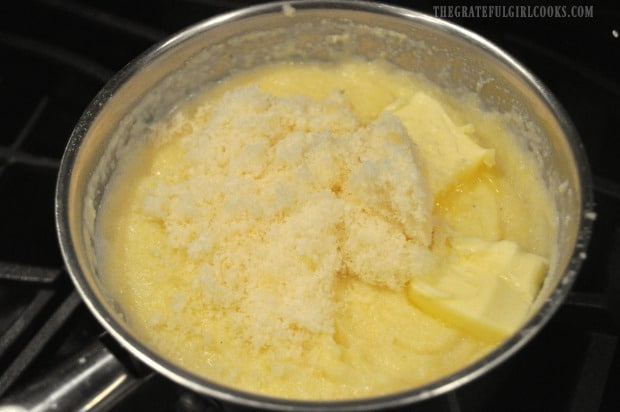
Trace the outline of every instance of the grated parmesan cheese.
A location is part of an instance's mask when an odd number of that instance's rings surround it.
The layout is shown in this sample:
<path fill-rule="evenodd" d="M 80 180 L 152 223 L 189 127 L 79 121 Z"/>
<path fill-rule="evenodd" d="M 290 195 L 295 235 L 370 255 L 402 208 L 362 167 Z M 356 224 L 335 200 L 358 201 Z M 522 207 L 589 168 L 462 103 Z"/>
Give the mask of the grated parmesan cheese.
<path fill-rule="evenodd" d="M 202 127 L 197 127 L 181 141 L 184 153 L 176 175 L 161 177 L 144 202 L 143 213 L 164 225 L 168 246 L 185 251 L 198 269 L 194 281 L 211 308 L 232 311 L 233 329 L 257 349 L 283 341 L 302 342 L 310 334 L 334 332 L 334 281 L 337 276 L 355 276 L 369 284 L 399 289 L 430 260 L 432 197 L 428 193 L 426 181 L 420 172 L 416 149 L 399 120 L 388 113 L 367 125 L 360 124 L 343 98 L 336 94 L 321 102 L 304 97 L 274 97 L 254 88 L 242 88 L 226 93 Z M 184 300 L 177 299 L 173 306 L 183 305 Z"/>

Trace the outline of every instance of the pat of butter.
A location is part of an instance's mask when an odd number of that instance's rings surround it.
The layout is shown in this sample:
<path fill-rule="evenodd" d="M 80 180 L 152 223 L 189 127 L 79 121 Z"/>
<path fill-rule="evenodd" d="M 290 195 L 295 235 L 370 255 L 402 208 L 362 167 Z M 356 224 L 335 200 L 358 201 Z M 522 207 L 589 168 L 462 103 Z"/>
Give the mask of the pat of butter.
<path fill-rule="evenodd" d="M 398 116 L 407 130 L 411 138 L 418 147 L 421 157 L 424 161 L 424 170 L 429 179 L 429 183 L 432 193 L 436 196 L 451 187 L 459 179 L 475 170 L 483 164 L 489 167 L 493 166 L 495 162 L 495 150 L 481 147 L 466 134 L 467 126 L 461 128 L 455 125 L 446 113 L 439 102 L 422 92 L 418 92 L 405 104 L 401 106 L 396 105 L 388 109 Z"/>
<path fill-rule="evenodd" d="M 454 253 L 437 267 L 432 273 L 412 280 L 409 285 L 408 296 L 413 303 L 429 313 L 480 338 L 491 340 L 498 340 L 506 337 L 520 327 L 527 317 L 532 302 L 547 271 L 547 260 L 540 256 L 522 251 L 515 242 L 506 240 L 495 242 L 491 242 L 475 238 L 454 238 L 449 241 Z"/>

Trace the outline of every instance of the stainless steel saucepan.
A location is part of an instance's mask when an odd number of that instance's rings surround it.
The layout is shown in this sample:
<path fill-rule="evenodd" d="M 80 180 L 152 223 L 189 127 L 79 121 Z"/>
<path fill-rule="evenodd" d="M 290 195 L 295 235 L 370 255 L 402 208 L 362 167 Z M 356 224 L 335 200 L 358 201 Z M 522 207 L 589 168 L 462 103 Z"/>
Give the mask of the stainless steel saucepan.
<path fill-rule="evenodd" d="M 551 93 L 530 73 L 510 56 L 483 38 L 453 24 L 412 11 L 382 4 L 353 1 L 293 1 L 255 6 L 213 18 L 188 28 L 146 52 L 113 77 L 85 111 L 71 137 L 61 164 L 56 194 L 56 219 L 61 248 L 69 272 L 85 303 L 113 338 L 143 363 L 176 382 L 198 393 L 236 404 L 264 409 L 289 410 L 367 410 L 398 406 L 416 402 L 450 391 L 482 375 L 512 355 L 535 335 L 558 308 L 574 281 L 583 259 L 593 220 L 591 178 L 583 148 L 571 122 Z M 549 277 L 535 305 L 535 311 L 524 326 L 492 352 L 473 364 L 451 375 L 427 385 L 384 396 L 342 401 L 306 402 L 261 396 L 244 392 L 195 375 L 162 357 L 141 340 L 126 321 L 122 309 L 103 286 L 93 248 L 98 207 L 108 181 L 127 142 L 144 134 L 154 122 L 167 114 L 191 94 L 235 71 L 246 69 L 262 63 L 295 60 L 329 61 L 347 55 L 353 55 L 371 59 L 383 58 L 402 68 L 423 74 L 431 80 L 456 92 L 475 91 L 486 109 L 504 112 L 516 112 L 532 125 L 527 144 L 540 162 L 546 183 L 553 195 L 560 218 L 556 239 L 557 253 Z M 117 367 L 115 358 L 94 351 L 94 356 L 83 356 L 78 364 L 90 367 L 96 376 L 96 363 L 106 366 L 109 379 L 121 382 L 127 378 Z M 110 383 L 98 385 L 88 402 L 96 409 L 101 392 L 114 392 L 116 387 Z M 57 393 L 54 398 L 57 405 L 65 405 Z"/>

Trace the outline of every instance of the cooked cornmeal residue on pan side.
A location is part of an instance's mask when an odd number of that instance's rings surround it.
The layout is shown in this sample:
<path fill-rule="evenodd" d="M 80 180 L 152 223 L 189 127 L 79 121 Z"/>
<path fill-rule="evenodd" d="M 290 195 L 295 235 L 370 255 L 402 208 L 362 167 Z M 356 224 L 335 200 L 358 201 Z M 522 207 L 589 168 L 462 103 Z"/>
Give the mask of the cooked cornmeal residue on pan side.
<path fill-rule="evenodd" d="M 277 64 L 234 75 L 214 86 L 159 125 L 122 160 L 106 194 L 98 216 L 98 253 L 106 284 L 123 309 L 132 327 L 155 351 L 180 366 L 216 382 L 250 392 L 295 399 L 348 399 L 395 392 L 445 377 L 484 355 L 523 324 L 548 270 L 555 233 L 555 211 L 534 163 L 502 126 L 501 116 L 477 110 L 474 105 L 459 106 L 458 101 L 424 80 L 380 62 L 351 61 L 335 64 Z"/>

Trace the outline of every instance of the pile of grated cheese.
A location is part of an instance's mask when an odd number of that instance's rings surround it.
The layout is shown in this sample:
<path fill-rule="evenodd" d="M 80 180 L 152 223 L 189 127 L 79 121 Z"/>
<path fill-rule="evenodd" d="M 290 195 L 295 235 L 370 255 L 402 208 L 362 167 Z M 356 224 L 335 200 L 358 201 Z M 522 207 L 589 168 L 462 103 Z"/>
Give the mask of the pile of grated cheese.
<path fill-rule="evenodd" d="M 233 332 L 257 350 L 285 342 L 300 344 L 315 334 L 333 334 L 338 303 L 335 298 L 335 283 L 338 277 L 353 276 L 370 285 L 399 290 L 434 262 L 431 251 L 433 192 L 422 173 L 417 149 L 398 117 L 387 111 L 369 124 L 360 124 L 344 97 L 337 93 L 320 102 L 303 96 L 276 97 L 251 87 L 229 91 L 217 102 L 203 108 L 205 121 L 182 125 L 188 132 L 181 140 L 182 154 L 171 175 L 159 176 L 142 205 L 144 214 L 165 226 L 167 245 L 186 254 L 195 272 L 191 289 L 198 293 L 209 311 L 225 313 Z"/>

